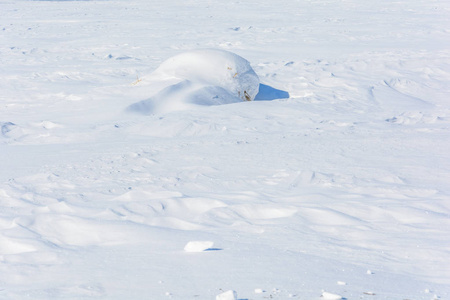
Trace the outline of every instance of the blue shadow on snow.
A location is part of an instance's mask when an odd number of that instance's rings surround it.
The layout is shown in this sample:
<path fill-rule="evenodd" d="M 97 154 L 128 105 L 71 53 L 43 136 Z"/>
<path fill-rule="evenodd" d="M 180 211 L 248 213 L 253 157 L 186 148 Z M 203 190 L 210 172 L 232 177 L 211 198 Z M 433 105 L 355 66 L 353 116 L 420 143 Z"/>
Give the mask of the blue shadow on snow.
<path fill-rule="evenodd" d="M 254 100 L 257 101 L 266 101 L 278 99 L 285 99 L 290 97 L 289 93 L 285 91 L 273 88 L 273 87 L 264 84 L 260 84 L 259 87 L 259 91 Z"/>

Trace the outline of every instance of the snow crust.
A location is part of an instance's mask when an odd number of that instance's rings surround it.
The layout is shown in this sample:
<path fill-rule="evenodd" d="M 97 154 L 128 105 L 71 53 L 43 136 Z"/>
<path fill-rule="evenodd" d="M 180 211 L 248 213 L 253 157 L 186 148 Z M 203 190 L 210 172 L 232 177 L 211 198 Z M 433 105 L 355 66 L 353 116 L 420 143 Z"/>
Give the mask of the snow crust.
<path fill-rule="evenodd" d="M 450 1 L 327 0 L 231 1 L 132 0 L 128 1 L 17 1 L 0 2 L 0 299 L 213 299 L 227 291 L 231 298 L 260 299 L 408 299 L 450 299 L 450 50 Z M 254 101 L 244 101 L 238 93 L 245 84 L 253 88 Z M 201 252 L 191 253 L 183 249 L 188 245 Z"/>

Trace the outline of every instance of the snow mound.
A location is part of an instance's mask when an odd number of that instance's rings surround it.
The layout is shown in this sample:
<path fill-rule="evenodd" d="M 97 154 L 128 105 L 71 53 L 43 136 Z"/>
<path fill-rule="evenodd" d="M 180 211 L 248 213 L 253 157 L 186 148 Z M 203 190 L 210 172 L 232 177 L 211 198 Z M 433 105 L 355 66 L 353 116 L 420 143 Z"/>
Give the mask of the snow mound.
<path fill-rule="evenodd" d="M 238 55 L 227 51 L 214 49 L 203 49 L 186 52 L 175 56 L 162 63 L 145 81 L 161 86 L 161 81 L 166 81 L 167 85 L 152 97 L 129 106 L 129 110 L 145 114 L 163 113 L 172 111 L 188 109 L 198 105 L 216 105 L 234 103 L 242 101 L 250 101 L 254 100 L 259 90 L 259 79 L 248 61 Z"/>
<path fill-rule="evenodd" d="M 327 292 L 323 292 L 321 296 L 323 299 L 332 300 L 339 300 L 343 299 L 343 297 L 339 295 Z"/>
<path fill-rule="evenodd" d="M 224 292 L 216 296 L 216 300 L 236 300 L 237 298 L 237 292 L 232 290 L 231 290 Z"/>
<path fill-rule="evenodd" d="M 189 241 L 184 248 L 185 251 L 188 252 L 202 252 L 212 248 L 214 244 L 213 242 L 209 241 Z"/>
<path fill-rule="evenodd" d="M 218 86 L 228 91 L 233 95 L 244 100 L 253 100 L 258 92 L 259 86 L 259 78 L 251 67 L 249 62 L 240 56 L 228 51 L 213 49 L 203 49 L 183 53 L 173 57 L 163 62 L 159 68 L 155 71 L 155 75 L 161 77 L 167 76 L 169 78 L 174 77 L 211 86 Z"/>

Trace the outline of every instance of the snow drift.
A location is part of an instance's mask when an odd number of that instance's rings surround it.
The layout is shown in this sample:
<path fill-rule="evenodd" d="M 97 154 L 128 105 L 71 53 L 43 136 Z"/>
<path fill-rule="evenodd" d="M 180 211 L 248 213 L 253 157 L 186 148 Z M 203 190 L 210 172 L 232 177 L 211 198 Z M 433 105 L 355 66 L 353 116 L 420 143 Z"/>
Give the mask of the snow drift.
<path fill-rule="evenodd" d="M 162 80 L 164 88 L 152 97 L 129 106 L 129 110 L 145 114 L 161 113 L 179 110 L 188 109 L 197 105 L 216 105 L 234 103 L 244 101 L 252 101 L 258 93 L 259 87 L 259 79 L 247 60 L 231 52 L 213 49 L 203 49 L 182 53 L 167 60 L 145 80 L 151 85 Z"/>
<path fill-rule="evenodd" d="M 81 299 L 145 299 L 190 300 L 217 299 L 352 299 L 370 300 L 405 299 L 425 300 L 450 299 L 450 204 L 450 29 L 450 1 L 353 1 L 331 0 L 231 1 L 134 0 L 128 1 L 1 1 L 0 90 L 0 299 L 16 300 Z M 228 52 L 187 52 L 160 66 L 163 58 L 198 48 L 218 48 L 246 55 L 261 82 L 255 100 L 248 104 L 237 92 L 249 65 Z M 127 106 L 151 98 L 136 108 L 139 113 L 124 113 Z M 194 109 L 159 114 L 185 105 Z M 231 105 L 201 106 L 235 102 Z M 147 75 L 134 82 L 137 74 Z"/>

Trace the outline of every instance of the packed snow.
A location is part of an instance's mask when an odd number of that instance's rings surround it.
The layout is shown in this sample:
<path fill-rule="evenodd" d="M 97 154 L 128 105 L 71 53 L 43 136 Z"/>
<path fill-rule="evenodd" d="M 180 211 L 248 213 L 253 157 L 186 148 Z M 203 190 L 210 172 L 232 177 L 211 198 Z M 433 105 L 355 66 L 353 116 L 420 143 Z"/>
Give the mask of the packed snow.
<path fill-rule="evenodd" d="M 450 291 L 450 2 L 442 0 L 378 1 L 361 0 L 199 1 L 162 0 L 51 1 L 7 0 L 0 3 L 0 299 L 425 299 L 449 299 Z"/>

